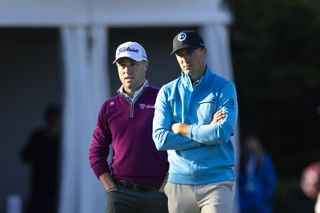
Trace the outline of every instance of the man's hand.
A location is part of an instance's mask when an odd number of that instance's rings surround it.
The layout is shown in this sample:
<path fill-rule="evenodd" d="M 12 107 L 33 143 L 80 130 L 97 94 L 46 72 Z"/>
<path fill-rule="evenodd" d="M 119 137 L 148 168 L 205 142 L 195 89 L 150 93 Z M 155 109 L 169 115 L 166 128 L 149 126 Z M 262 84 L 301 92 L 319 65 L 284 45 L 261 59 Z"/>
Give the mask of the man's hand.
<path fill-rule="evenodd" d="M 210 124 L 216 124 L 221 121 L 226 117 L 226 112 L 221 110 L 220 110 L 215 113 L 213 118 Z"/>
<path fill-rule="evenodd" d="M 110 174 L 106 172 L 99 176 L 99 179 L 103 186 L 107 192 L 115 191 L 117 190 L 117 186 L 114 182 Z"/>
<path fill-rule="evenodd" d="M 190 126 L 189 124 L 178 123 L 174 123 L 171 127 L 171 128 L 173 132 L 173 133 L 183 135 L 183 136 L 187 136 L 188 134 L 188 133 Z"/>

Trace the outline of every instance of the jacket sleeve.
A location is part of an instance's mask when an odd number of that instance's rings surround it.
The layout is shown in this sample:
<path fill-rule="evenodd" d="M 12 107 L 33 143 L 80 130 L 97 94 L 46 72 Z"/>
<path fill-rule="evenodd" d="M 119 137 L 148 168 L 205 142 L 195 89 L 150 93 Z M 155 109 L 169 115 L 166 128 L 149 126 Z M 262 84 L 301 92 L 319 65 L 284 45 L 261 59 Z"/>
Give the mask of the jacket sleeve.
<path fill-rule="evenodd" d="M 238 114 L 238 110 L 237 97 L 235 87 L 233 83 L 229 82 L 229 83 L 225 84 L 220 91 L 218 101 L 218 111 L 222 110 L 226 112 L 226 117 L 221 121 L 216 124 L 207 124 L 201 125 L 193 124 L 190 126 L 189 133 L 188 137 L 191 139 L 203 144 L 212 145 L 224 143 L 229 141 L 231 136 L 234 135 L 237 119 Z"/>
<path fill-rule="evenodd" d="M 89 159 L 90 165 L 94 172 L 98 179 L 101 174 L 102 174 L 106 172 L 110 172 L 110 168 L 107 161 L 107 158 L 109 154 L 109 149 L 111 142 L 112 139 L 107 120 L 107 109 L 104 105 L 99 113 L 98 118 L 96 125 L 96 127 L 93 134 L 93 138 L 89 150 Z"/>
<path fill-rule="evenodd" d="M 172 123 L 172 110 L 165 92 L 164 87 L 162 87 L 159 92 L 156 100 L 155 107 L 155 111 L 153 121 L 153 139 L 158 150 L 183 150 L 190 149 L 202 146 L 201 144 L 184 136 L 174 133 L 170 131 Z"/>

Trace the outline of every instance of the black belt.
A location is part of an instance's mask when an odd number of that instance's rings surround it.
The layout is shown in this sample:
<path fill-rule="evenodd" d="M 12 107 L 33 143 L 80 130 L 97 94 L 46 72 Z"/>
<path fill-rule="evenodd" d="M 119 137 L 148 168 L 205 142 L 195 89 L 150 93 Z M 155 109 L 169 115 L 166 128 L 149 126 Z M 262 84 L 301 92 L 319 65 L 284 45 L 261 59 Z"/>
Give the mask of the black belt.
<path fill-rule="evenodd" d="M 137 184 L 128 182 L 124 180 L 117 180 L 115 181 L 117 185 L 122 187 L 136 191 L 146 191 L 154 189 L 159 189 L 160 187 L 160 185 L 153 185 Z"/>

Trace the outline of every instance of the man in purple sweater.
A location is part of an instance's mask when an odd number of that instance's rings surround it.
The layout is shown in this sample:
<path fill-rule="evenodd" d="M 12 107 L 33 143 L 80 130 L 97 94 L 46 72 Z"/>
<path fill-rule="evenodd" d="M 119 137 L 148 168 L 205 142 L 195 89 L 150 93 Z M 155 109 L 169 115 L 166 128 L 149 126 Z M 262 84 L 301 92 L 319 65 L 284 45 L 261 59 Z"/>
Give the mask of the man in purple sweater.
<path fill-rule="evenodd" d="M 89 152 L 90 165 L 96 175 L 108 193 L 109 201 L 107 207 L 107 212 L 122 212 L 126 213 L 135 212 L 157 213 L 168 212 L 167 207 L 167 199 L 163 191 L 165 179 L 168 169 L 167 155 L 165 151 L 158 151 L 156 148 L 152 138 L 152 123 L 154 112 L 154 104 L 159 89 L 149 85 L 145 77 L 148 66 L 148 62 L 146 53 L 144 49 L 139 43 L 130 41 L 119 45 L 116 51 L 114 63 L 116 64 L 120 80 L 122 84 L 118 91 L 117 95 L 107 100 L 103 105 L 99 113 L 96 128 L 93 134 L 93 138 Z M 113 151 L 112 162 L 110 166 L 107 162 L 110 144 L 112 147 Z"/>

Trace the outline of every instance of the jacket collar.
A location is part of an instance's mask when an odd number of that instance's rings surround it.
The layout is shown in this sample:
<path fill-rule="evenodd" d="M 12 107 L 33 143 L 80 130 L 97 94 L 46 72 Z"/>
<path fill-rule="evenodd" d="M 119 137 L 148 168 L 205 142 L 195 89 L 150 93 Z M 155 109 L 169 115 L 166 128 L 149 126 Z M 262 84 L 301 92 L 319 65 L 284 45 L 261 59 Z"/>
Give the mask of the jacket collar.
<path fill-rule="evenodd" d="M 183 72 L 181 72 L 181 78 L 182 84 L 186 87 L 190 89 L 194 88 L 197 84 L 199 84 L 207 79 L 213 74 L 210 69 L 209 69 L 207 65 L 206 66 L 205 70 L 203 74 L 197 82 L 192 83 L 192 82 L 189 76 Z"/>
<path fill-rule="evenodd" d="M 132 98 L 124 92 L 123 86 L 120 87 L 117 92 L 118 92 L 118 94 L 124 97 L 128 100 L 130 100 L 130 102 L 135 102 L 142 93 L 146 87 L 148 87 L 149 84 L 147 80 L 145 80 L 144 83 L 140 89 L 136 91 L 135 92 Z"/>

